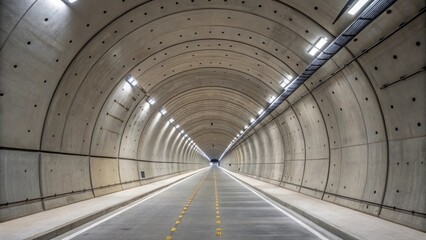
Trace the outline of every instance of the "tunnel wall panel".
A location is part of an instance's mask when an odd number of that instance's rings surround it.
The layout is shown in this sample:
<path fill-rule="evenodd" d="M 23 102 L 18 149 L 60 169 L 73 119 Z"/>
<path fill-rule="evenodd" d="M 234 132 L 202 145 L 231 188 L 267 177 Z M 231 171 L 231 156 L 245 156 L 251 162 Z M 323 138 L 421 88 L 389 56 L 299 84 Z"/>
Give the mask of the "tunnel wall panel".
<path fill-rule="evenodd" d="M 120 144 L 122 137 L 123 130 L 131 113 L 130 109 L 134 109 L 134 105 L 142 99 L 140 90 L 136 88 L 131 88 L 129 84 L 125 82 L 117 85 L 104 104 L 102 110 L 99 114 L 92 137 L 91 154 L 101 156 L 101 155 L 113 157 L 118 155 Z"/>
<path fill-rule="evenodd" d="M 119 164 L 120 172 L 119 177 L 120 175 L 120 181 L 124 190 L 125 189 L 140 186 L 141 172 L 138 167 L 138 162 L 133 160 L 121 159 L 119 159 Z"/>
<path fill-rule="evenodd" d="M 137 159 L 137 154 L 138 144 L 140 135 L 143 130 L 150 112 L 150 108 L 148 103 L 142 100 L 138 105 L 133 111 L 129 119 L 123 133 L 123 137 L 121 139 L 121 148 L 119 153 L 121 157 L 126 158 L 130 158 Z"/>
<path fill-rule="evenodd" d="M 91 178 L 95 196 L 99 196 L 115 192 L 122 190 L 120 184 L 118 164 L 118 159 L 106 158 L 101 158 L 91 157 L 90 160 Z"/>
<path fill-rule="evenodd" d="M 0 150 L 0 162 L 1 166 L 0 171 L 0 204 L 10 203 L 12 205 L 8 208 L 0 207 L 0 221 L 6 221 L 15 218 L 43 211 L 42 203 L 40 199 L 41 195 L 39 185 L 39 174 L 38 170 L 39 166 L 39 154 L 36 152 L 29 152 L 5 150 Z"/>
<path fill-rule="evenodd" d="M 380 142 L 378 143 L 372 143 L 368 145 L 368 160 L 367 173 L 365 185 L 362 199 L 366 201 L 361 205 L 361 211 L 367 212 L 374 215 L 378 215 L 380 211 L 380 205 L 383 199 L 384 193 L 384 186 L 386 185 L 387 167 L 387 160 L 388 152 L 387 154 L 388 147 L 386 142 Z"/>
<path fill-rule="evenodd" d="M 41 179 L 41 186 L 42 196 L 44 197 L 43 201 L 45 209 L 49 209 L 88 199 L 94 197 L 91 188 L 90 177 L 89 156 L 78 156 L 59 154 L 41 153 L 40 169 Z"/>
<path fill-rule="evenodd" d="M 387 190 L 384 204 L 389 207 L 383 209 L 381 215 L 383 218 L 411 225 L 412 224 L 417 228 L 421 229 L 425 226 L 426 222 L 425 218 L 412 213 L 426 213 L 426 188 L 425 184 L 426 180 L 425 171 L 426 173 L 426 167 L 424 162 L 426 155 L 425 151 L 426 147 L 426 137 L 421 138 L 416 138 L 390 141 L 389 144 L 390 153 L 389 172 Z M 392 207 L 406 211 L 392 211 Z"/>

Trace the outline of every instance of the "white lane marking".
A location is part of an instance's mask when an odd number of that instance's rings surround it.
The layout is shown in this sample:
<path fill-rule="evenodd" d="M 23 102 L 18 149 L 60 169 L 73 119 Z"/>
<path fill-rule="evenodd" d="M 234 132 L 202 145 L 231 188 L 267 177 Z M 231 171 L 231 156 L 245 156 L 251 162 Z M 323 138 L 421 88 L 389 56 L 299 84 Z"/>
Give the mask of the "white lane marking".
<path fill-rule="evenodd" d="M 97 226 L 126 211 L 138 205 L 139 204 L 144 202 L 152 198 L 174 186 L 187 180 L 204 171 L 210 167 L 206 167 L 206 168 L 201 170 L 193 175 L 186 178 L 163 189 L 158 192 L 157 192 L 150 196 L 140 200 L 112 215 L 82 229 L 70 235 L 63 238 L 61 239 L 64 240 L 69 240 Z"/>
<path fill-rule="evenodd" d="M 259 194 L 245 184 L 228 173 L 228 170 L 224 169 L 225 168 L 220 167 L 221 170 L 224 170 L 225 174 L 226 174 L 236 181 L 241 185 L 249 190 L 279 211 L 284 214 L 291 219 L 300 225 L 308 230 L 316 236 L 322 240 L 330 240 L 317 231 L 301 221 L 286 211 L 282 209 L 276 205 Z"/>

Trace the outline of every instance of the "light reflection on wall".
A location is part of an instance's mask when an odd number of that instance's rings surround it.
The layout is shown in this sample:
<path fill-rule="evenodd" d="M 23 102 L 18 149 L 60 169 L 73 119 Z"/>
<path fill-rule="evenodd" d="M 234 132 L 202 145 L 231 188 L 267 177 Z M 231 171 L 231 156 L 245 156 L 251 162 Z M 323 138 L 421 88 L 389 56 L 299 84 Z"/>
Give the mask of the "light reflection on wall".
<path fill-rule="evenodd" d="M 166 126 L 167 130 L 170 130 L 168 134 L 165 135 L 167 135 L 164 140 L 164 148 L 162 149 L 166 150 L 167 148 L 167 150 L 163 155 L 166 159 L 166 161 L 172 161 L 171 153 L 173 152 L 169 150 L 171 150 L 171 146 L 173 146 L 172 139 L 173 135 L 175 134 L 176 130 L 173 126 L 173 125 L 168 122 L 170 121 L 167 121 Z"/>

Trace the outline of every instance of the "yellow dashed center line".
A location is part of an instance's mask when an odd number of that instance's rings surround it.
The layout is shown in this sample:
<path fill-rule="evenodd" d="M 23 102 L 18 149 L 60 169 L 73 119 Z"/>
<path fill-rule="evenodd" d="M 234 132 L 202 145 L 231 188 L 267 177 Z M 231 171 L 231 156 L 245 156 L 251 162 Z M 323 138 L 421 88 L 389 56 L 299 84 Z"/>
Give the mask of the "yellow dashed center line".
<path fill-rule="evenodd" d="M 184 217 L 185 214 L 189 208 L 193 200 L 196 196 L 208 174 L 208 172 L 194 190 L 192 194 L 188 201 L 184 206 L 178 217 L 178 218 L 175 222 L 174 226 L 171 229 L 169 234 L 166 238 L 166 240 L 172 240 L 173 235 L 176 231 L 178 226 L 181 222 Z"/>
<path fill-rule="evenodd" d="M 214 180 L 215 196 L 215 200 L 216 218 L 216 236 L 220 237 L 221 235 L 222 237 L 222 229 L 220 227 L 221 222 L 220 217 L 219 199 L 218 194 L 217 187 L 216 174 L 215 167 L 214 169 Z"/>

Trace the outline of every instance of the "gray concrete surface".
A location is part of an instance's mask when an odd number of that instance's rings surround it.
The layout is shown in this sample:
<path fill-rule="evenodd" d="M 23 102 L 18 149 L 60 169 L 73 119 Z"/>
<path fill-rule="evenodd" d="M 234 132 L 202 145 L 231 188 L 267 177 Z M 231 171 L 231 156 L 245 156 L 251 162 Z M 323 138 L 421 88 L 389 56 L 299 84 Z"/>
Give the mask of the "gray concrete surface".
<path fill-rule="evenodd" d="M 133 188 L 205 167 L 208 163 L 191 142 L 178 133 L 182 129 L 210 158 L 219 158 L 229 144 L 261 109 L 268 107 L 268 99 L 282 92 L 281 82 L 302 73 L 314 57 L 307 52 L 322 36 L 332 41 L 357 18 L 344 11 L 337 23 L 332 23 L 348 1 L 252 0 L 175 0 L 130 0 L 76 1 L 72 3 L 66 0 L 1 0 L 0 9 L 0 222 L 7 221 Z M 396 1 L 327 62 L 270 115 L 244 136 L 242 142 L 226 154 L 221 161 L 222 167 L 328 202 L 426 232 L 426 91 L 425 71 L 426 21 L 424 0 Z M 131 86 L 125 79 L 131 74 L 139 85 Z M 158 111 L 163 108 L 168 112 L 163 116 Z M 157 102 L 151 106 L 147 99 L 153 99 Z"/>
<path fill-rule="evenodd" d="M 126 206 L 148 195 L 154 195 L 166 189 L 171 185 L 182 180 L 186 180 L 190 176 L 204 170 L 191 171 L 191 172 L 172 177 L 142 186 L 82 201 L 64 206 L 8 221 L 0 223 L 0 239 L 16 240 L 21 239 L 49 239 L 71 230 L 93 220 L 98 218 L 115 210 Z"/>
<path fill-rule="evenodd" d="M 236 173 L 224 170 L 229 174 L 245 184 L 263 193 L 290 209 L 293 210 L 343 239 L 386 239 L 390 240 L 409 239 L 413 240 L 426 238 L 426 233 L 366 214 L 361 213 L 361 212 L 318 199 L 310 196 L 285 189 L 275 185 Z"/>
<path fill-rule="evenodd" d="M 177 184 L 165 191 L 125 212 L 111 218 L 94 227 L 90 228 L 96 221 L 55 239 L 166 239 L 169 235 L 173 239 L 272 239 L 320 239 L 305 228 L 270 205 L 261 198 L 242 186 L 217 167 L 212 167 L 208 170 L 200 173 L 188 180 Z M 217 236 L 217 228 L 221 228 L 221 236 Z M 171 227 L 175 227 L 176 231 L 170 233 Z M 192 197 L 192 201 L 188 205 L 188 200 Z M 184 210 L 184 215 L 180 212 Z M 176 224 L 177 219 L 180 223 Z"/>

